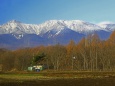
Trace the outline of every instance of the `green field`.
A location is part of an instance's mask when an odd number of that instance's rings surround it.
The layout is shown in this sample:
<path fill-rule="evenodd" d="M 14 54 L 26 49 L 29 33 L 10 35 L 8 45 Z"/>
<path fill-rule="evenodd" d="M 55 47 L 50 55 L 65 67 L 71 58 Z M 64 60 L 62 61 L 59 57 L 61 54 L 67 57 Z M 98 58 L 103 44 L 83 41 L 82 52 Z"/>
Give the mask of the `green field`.
<path fill-rule="evenodd" d="M 65 71 L 67 72 L 37 72 L 39 73 L 26 72 L 10 73 L 1 73 L 0 76 L 0 86 L 38 86 L 36 85 L 41 86 L 114 86 L 115 84 L 115 72 L 71 72 Z"/>

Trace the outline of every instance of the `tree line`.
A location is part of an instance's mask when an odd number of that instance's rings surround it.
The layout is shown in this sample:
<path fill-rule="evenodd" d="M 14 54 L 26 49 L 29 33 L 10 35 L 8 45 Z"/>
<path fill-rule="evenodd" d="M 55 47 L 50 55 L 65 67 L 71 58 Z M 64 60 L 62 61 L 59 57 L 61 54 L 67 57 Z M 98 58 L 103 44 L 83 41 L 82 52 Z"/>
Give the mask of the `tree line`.
<path fill-rule="evenodd" d="M 70 71 L 68 70 L 85 71 L 114 71 L 115 69 L 115 31 L 113 31 L 109 38 L 106 40 L 100 40 L 99 36 L 96 33 L 92 34 L 94 35 L 90 34 L 86 37 L 85 37 L 78 43 L 77 44 L 72 40 L 66 45 L 62 45 L 58 43 L 59 44 L 48 46 L 40 46 L 33 48 L 27 48 L 15 50 L 13 51 L 4 49 L 0 49 L 0 67 L 2 67 L 2 70 L 5 71 L 20 71 L 27 70 L 27 67 L 30 66 L 38 64 L 42 64 L 47 65 L 47 70 L 63 70 Z"/>

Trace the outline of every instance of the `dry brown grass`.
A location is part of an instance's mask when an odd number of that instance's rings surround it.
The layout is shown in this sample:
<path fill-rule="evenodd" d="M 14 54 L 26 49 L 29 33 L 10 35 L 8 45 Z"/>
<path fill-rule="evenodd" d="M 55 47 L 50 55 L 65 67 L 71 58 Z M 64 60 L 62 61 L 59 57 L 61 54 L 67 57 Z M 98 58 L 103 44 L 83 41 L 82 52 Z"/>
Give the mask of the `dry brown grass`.
<path fill-rule="evenodd" d="M 0 76 L 0 86 L 37 86 L 35 85 L 44 86 L 114 86 L 115 84 L 115 72 L 79 72 L 73 71 L 75 72 L 65 71 L 63 71 L 58 72 L 41 72 L 37 73 L 27 72 L 9 73 L 1 73 Z"/>

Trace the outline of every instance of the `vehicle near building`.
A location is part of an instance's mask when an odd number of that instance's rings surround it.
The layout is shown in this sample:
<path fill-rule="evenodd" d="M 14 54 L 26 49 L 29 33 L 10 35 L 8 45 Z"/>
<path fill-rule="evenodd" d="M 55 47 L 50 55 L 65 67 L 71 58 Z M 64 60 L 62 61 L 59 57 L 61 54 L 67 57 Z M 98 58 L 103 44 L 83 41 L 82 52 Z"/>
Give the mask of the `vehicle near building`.
<path fill-rule="evenodd" d="M 34 71 L 39 72 L 43 70 L 44 70 L 44 65 L 36 65 L 28 67 L 28 71 Z"/>

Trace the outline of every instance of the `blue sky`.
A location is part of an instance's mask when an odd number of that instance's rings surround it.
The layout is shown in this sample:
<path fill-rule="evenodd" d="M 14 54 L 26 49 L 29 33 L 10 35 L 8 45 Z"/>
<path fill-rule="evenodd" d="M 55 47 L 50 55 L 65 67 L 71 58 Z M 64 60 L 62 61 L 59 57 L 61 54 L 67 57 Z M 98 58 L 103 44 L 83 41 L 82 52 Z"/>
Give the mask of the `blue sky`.
<path fill-rule="evenodd" d="M 2 24 L 14 19 L 22 22 L 27 23 L 37 24 L 42 23 L 48 20 L 55 20 L 53 19 L 60 20 L 82 20 L 94 23 L 98 23 L 104 21 L 108 21 L 115 22 L 115 0 L 0 0 L 0 24 Z"/>

